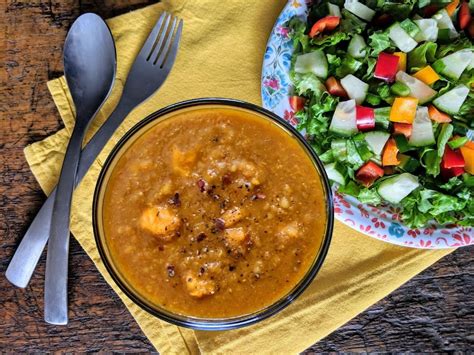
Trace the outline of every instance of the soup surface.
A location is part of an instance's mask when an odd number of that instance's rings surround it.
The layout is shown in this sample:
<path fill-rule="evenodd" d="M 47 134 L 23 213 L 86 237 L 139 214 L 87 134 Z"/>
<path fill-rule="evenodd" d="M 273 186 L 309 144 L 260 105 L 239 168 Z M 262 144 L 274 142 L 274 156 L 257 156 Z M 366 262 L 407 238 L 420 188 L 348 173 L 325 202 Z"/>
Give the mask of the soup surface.
<path fill-rule="evenodd" d="M 303 277 L 311 266 L 323 240 L 326 224 L 326 202 L 319 176 L 312 162 L 298 142 L 275 124 L 247 111 L 229 108 L 209 107 L 182 112 L 155 125 L 131 144 L 120 158 L 111 173 L 104 196 L 102 217 L 105 240 L 113 263 L 124 278 L 142 297 L 170 311 L 190 316 L 210 318 L 230 317 L 252 313 L 272 304 L 290 291 Z"/>

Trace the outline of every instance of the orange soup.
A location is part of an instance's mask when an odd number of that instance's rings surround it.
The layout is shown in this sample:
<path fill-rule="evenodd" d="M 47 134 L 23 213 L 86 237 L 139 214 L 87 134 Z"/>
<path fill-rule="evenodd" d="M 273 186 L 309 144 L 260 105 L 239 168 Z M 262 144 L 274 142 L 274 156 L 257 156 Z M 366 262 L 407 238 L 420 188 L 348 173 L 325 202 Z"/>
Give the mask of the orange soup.
<path fill-rule="evenodd" d="M 132 143 L 118 159 L 110 174 L 105 191 L 102 208 L 103 234 L 112 262 L 130 287 L 150 302 L 174 313 L 205 318 L 225 318 L 252 313 L 271 305 L 292 290 L 308 272 L 319 252 L 326 230 L 327 208 L 323 185 L 313 162 L 299 142 L 286 131 L 274 123 L 248 111 L 226 108 L 203 108 L 182 112 L 155 124 Z"/>

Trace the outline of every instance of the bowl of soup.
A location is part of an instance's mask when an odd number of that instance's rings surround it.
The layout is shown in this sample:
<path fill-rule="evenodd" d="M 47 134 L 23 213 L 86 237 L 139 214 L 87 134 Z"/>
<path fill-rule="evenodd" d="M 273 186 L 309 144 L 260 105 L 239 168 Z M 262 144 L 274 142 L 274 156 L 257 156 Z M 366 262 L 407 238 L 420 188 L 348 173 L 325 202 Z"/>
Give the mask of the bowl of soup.
<path fill-rule="evenodd" d="M 225 330 L 249 325 L 267 318 L 283 309 L 302 293 L 315 277 L 323 262 L 329 246 L 333 227 L 333 207 L 330 186 L 322 164 L 307 143 L 292 126 L 272 113 L 255 105 L 235 100 L 210 98 L 192 100 L 175 104 L 155 112 L 134 126 L 116 145 L 103 166 L 95 191 L 93 210 L 94 233 L 101 258 L 112 277 L 125 294 L 139 306 L 159 318 L 181 326 L 206 330 Z"/>

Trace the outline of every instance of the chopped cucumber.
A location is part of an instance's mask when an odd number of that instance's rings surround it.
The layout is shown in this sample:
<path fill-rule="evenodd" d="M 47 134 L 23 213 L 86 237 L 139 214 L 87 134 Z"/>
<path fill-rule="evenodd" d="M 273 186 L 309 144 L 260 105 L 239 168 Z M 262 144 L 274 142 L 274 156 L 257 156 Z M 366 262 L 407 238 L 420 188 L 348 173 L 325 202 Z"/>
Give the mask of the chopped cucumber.
<path fill-rule="evenodd" d="M 435 143 L 435 139 L 431 120 L 428 113 L 428 108 L 424 107 L 418 107 L 415 118 L 413 124 L 412 133 L 408 141 L 410 145 L 418 147 L 430 145 Z"/>
<path fill-rule="evenodd" d="M 333 181 L 342 185 L 345 185 L 347 181 L 347 169 L 342 164 L 338 162 L 334 162 L 334 163 L 327 164 L 324 166 L 329 179 Z"/>
<path fill-rule="evenodd" d="M 356 103 L 360 105 L 364 101 L 368 91 L 369 85 L 364 82 L 355 76 L 350 74 L 341 79 L 341 84 L 350 98 L 355 100 Z"/>
<path fill-rule="evenodd" d="M 332 16 L 342 17 L 341 12 L 339 6 L 328 2 L 328 13 L 331 17 Z"/>
<path fill-rule="evenodd" d="M 415 35 L 414 39 L 418 42 L 427 41 L 436 42 L 438 36 L 438 32 L 437 21 L 433 19 L 416 19 L 418 20 L 414 20 L 415 24 L 419 27 L 420 31 L 419 33 Z"/>
<path fill-rule="evenodd" d="M 474 53 L 469 49 L 463 49 L 449 55 L 434 62 L 432 66 L 434 70 L 443 75 L 449 78 L 454 80 L 458 80 L 464 71 L 471 63 L 474 57 Z"/>
<path fill-rule="evenodd" d="M 449 114 L 454 115 L 458 113 L 462 105 L 466 99 L 469 93 L 469 88 L 464 85 L 460 85 L 440 96 L 433 101 L 433 104 L 439 109 Z"/>
<path fill-rule="evenodd" d="M 346 100 L 348 101 L 339 102 L 337 106 L 333 115 L 329 129 L 332 132 L 345 136 L 350 136 L 358 132 L 356 120 L 356 110 L 355 108 L 356 104 L 355 100 Z"/>
<path fill-rule="evenodd" d="M 469 64 L 466 69 L 469 70 L 473 69 L 474 67 L 474 55 L 472 55 L 471 58 L 471 60 Z M 470 52 L 474 54 L 474 52 L 473 53 L 472 51 Z"/>
<path fill-rule="evenodd" d="M 400 27 L 411 37 L 414 38 L 419 32 L 420 34 L 420 28 L 414 22 L 407 18 L 400 23 Z"/>
<path fill-rule="evenodd" d="M 350 12 L 362 19 L 367 21 L 371 21 L 376 12 L 367 6 L 363 4 L 356 0 L 345 0 L 344 4 L 344 8 L 348 10 Z"/>
<path fill-rule="evenodd" d="M 328 72 L 328 64 L 326 56 L 324 52 L 320 49 L 309 53 L 300 55 L 296 59 L 294 69 L 296 73 L 312 73 L 321 78 L 326 79 Z"/>
<path fill-rule="evenodd" d="M 348 53 L 354 58 L 364 58 L 367 52 L 366 50 L 367 46 L 365 41 L 363 37 L 359 34 L 355 34 L 349 43 L 348 48 Z"/>
<path fill-rule="evenodd" d="M 384 147 L 386 143 L 390 136 L 391 135 L 387 132 L 375 131 L 370 131 L 372 132 L 367 132 L 365 135 L 365 139 L 370 147 L 374 154 L 379 155 L 381 154 Z"/>
<path fill-rule="evenodd" d="M 375 122 L 376 128 L 378 128 L 388 130 L 390 122 L 389 119 L 390 115 L 391 107 L 380 107 L 382 108 L 378 108 L 374 109 L 375 118 Z"/>
<path fill-rule="evenodd" d="M 469 138 L 465 136 L 463 137 L 459 137 L 452 140 L 447 143 L 450 148 L 454 150 L 455 149 L 457 149 L 465 145 L 469 140 Z"/>
<path fill-rule="evenodd" d="M 390 38 L 400 50 L 406 53 L 410 52 L 412 50 L 417 46 L 417 42 L 401 27 L 399 23 L 394 23 L 389 29 L 389 36 Z"/>
<path fill-rule="evenodd" d="M 400 160 L 400 164 L 396 168 L 406 172 L 413 173 L 420 165 L 420 163 L 414 158 L 410 156 L 403 154 L 398 154 L 397 158 Z"/>
<path fill-rule="evenodd" d="M 404 173 L 388 178 L 381 182 L 377 190 L 380 196 L 385 200 L 392 203 L 398 203 L 407 196 L 419 186 L 418 178 L 410 173 Z"/>
<path fill-rule="evenodd" d="M 409 75 L 402 71 L 399 71 L 396 75 L 396 80 L 401 83 L 405 85 L 410 89 L 410 93 L 408 96 L 419 99 L 419 104 L 423 104 L 431 100 L 436 96 L 437 92 L 427 85 L 421 81 L 416 78 Z"/>
<path fill-rule="evenodd" d="M 459 33 L 457 32 L 451 19 L 449 15 L 445 9 L 443 9 L 439 11 L 434 15 L 433 14 L 433 19 L 437 21 L 437 25 L 439 30 L 442 30 L 447 29 L 449 32 L 449 38 L 455 38 L 459 37 Z"/>

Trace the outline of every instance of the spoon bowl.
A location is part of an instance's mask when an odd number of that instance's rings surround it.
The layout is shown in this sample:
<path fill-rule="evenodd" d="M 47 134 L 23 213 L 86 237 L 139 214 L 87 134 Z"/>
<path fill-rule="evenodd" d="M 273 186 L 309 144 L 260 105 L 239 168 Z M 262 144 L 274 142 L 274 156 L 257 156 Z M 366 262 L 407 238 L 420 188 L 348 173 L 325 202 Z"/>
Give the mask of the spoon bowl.
<path fill-rule="evenodd" d="M 97 15 L 90 13 L 86 13 L 78 18 L 72 26 L 67 36 L 64 48 L 64 70 L 67 83 L 76 108 L 76 116 L 81 119 L 89 120 L 100 107 L 105 99 L 109 94 L 115 77 L 116 59 L 115 47 L 113 39 L 109 29 L 103 20 Z"/>

